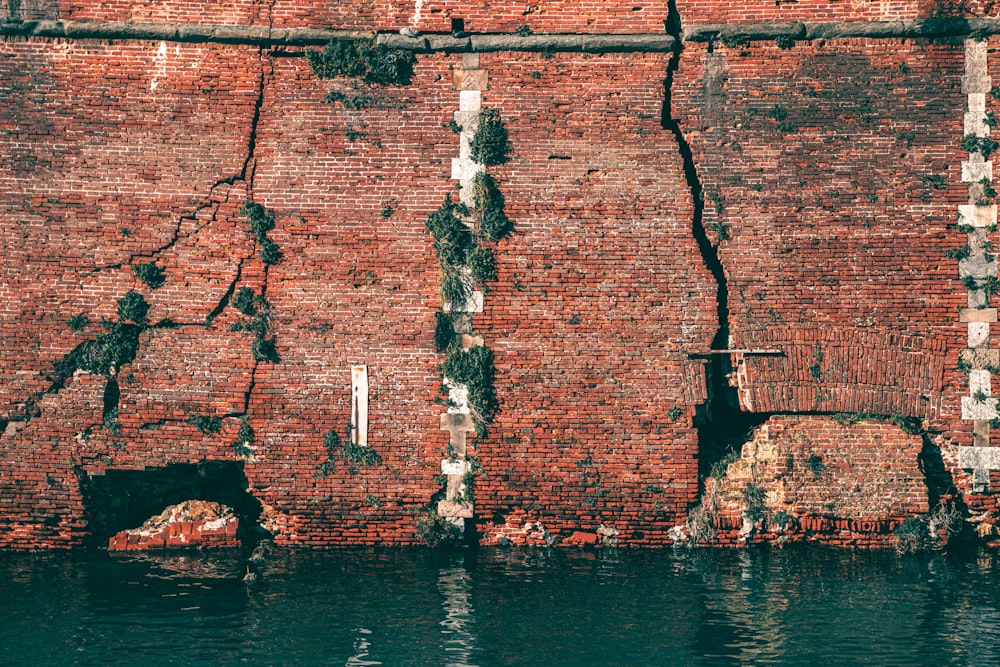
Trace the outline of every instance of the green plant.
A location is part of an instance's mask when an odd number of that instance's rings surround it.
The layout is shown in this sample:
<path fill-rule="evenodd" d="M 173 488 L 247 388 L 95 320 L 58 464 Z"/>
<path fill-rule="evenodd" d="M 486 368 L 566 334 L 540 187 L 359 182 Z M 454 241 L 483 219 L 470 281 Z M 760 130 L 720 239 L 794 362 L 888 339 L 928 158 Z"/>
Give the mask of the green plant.
<path fill-rule="evenodd" d="M 710 470 L 709 476 L 718 479 L 725 476 L 730 465 L 741 458 L 740 453 L 731 449 L 720 460 L 713 463 Z"/>
<path fill-rule="evenodd" d="M 789 524 L 792 518 L 792 514 L 784 510 L 780 510 L 771 517 L 770 524 L 780 529 L 784 530 Z"/>
<path fill-rule="evenodd" d="M 118 416 L 118 412 L 117 408 L 112 408 L 104 415 L 102 425 L 111 435 L 116 436 L 121 435 L 121 425 Z"/>
<path fill-rule="evenodd" d="M 888 421 L 890 421 L 907 434 L 914 435 L 918 435 L 922 433 L 922 428 L 920 420 L 914 417 L 906 416 L 899 414 L 891 414 Z"/>
<path fill-rule="evenodd" d="M 962 280 L 963 286 L 970 290 L 975 290 L 979 289 L 979 285 L 977 280 L 971 275 L 965 275 Z"/>
<path fill-rule="evenodd" d="M 440 289 L 440 295 L 443 302 L 449 304 L 452 312 L 458 312 L 463 311 L 466 307 L 473 294 L 473 289 L 469 282 L 455 269 L 449 268 L 443 271 Z"/>
<path fill-rule="evenodd" d="M 750 482 L 744 491 L 743 496 L 747 508 L 744 511 L 744 515 L 750 522 L 755 524 L 764 518 L 766 514 L 765 502 L 766 498 L 766 489 Z"/>
<path fill-rule="evenodd" d="M 449 348 L 456 341 L 456 334 L 453 322 L 450 316 L 440 312 L 435 313 L 436 319 L 435 333 L 434 336 L 436 350 L 440 353 Z"/>
<path fill-rule="evenodd" d="M 371 494 L 369 494 L 364 497 L 365 504 L 376 509 L 381 508 L 382 504 L 381 500 L 377 497 Z"/>
<path fill-rule="evenodd" d="M 956 367 L 956 370 L 961 373 L 968 373 L 972 370 L 972 366 L 965 358 L 960 356 L 959 360 Z"/>
<path fill-rule="evenodd" d="M 507 162 L 511 148 L 508 139 L 508 132 L 500 116 L 499 111 L 493 108 L 486 107 L 481 110 L 478 117 L 478 126 L 471 142 L 471 156 L 474 161 L 487 166 L 502 164 Z"/>
<path fill-rule="evenodd" d="M 381 102 L 380 98 L 369 94 L 364 94 L 348 95 L 340 91 L 332 90 L 325 97 L 326 101 L 332 103 L 340 102 L 346 108 L 356 110 L 380 106 Z"/>
<path fill-rule="evenodd" d="M 928 175 L 925 175 L 921 178 L 935 189 L 939 190 L 946 189 L 947 185 L 943 176 L 936 174 L 932 174 Z"/>
<path fill-rule="evenodd" d="M 79 313 L 79 314 L 70 318 L 67 322 L 68 325 L 72 331 L 79 331 L 85 329 L 90 323 L 89 318 L 83 313 Z"/>
<path fill-rule="evenodd" d="M 497 280 L 497 276 L 494 255 L 490 249 L 482 246 L 474 246 L 467 255 L 467 260 L 471 273 L 472 277 L 476 284 L 486 291 L 486 283 Z"/>
<path fill-rule="evenodd" d="M 95 374 L 113 375 L 122 365 L 129 363 L 134 359 L 138 349 L 138 338 L 143 328 L 134 324 L 119 323 L 111 324 L 109 331 L 83 345 L 69 361 L 73 367 Z"/>
<path fill-rule="evenodd" d="M 372 466 L 380 464 L 382 460 L 379 454 L 372 448 L 355 444 L 348 439 L 341 445 L 341 454 L 346 461 L 351 463 L 368 466 Z"/>
<path fill-rule="evenodd" d="M 386 205 L 380 212 L 381 217 L 386 219 L 390 218 L 394 214 L 395 210 L 391 205 Z"/>
<path fill-rule="evenodd" d="M 994 87 L 990 90 L 990 94 L 993 98 L 997 99 L 1000 99 L 1000 85 Z"/>
<path fill-rule="evenodd" d="M 974 134 L 967 134 L 963 139 L 961 146 L 963 150 L 970 152 L 979 152 L 984 158 L 988 158 L 1000 145 L 988 137 L 979 137 Z"/>
<path fill-rule="evenodd" d="M 527 24 L 523 24 L 514 29 L 514 34 L 518 36 L 527 36 L 532 34 L 531 28 Z"/>
<path fill-rule="evenodd" d="M 816 454 L 812 454 L 807 459 L 806 468 L 812 473 L 814 478 L 818 477 L 820 475 L 825 471 L 826 467 L 824 462 L 822 456 Z"/>
<path fill-rule="evenodd" d="M 468 402 L 478 430 L 492 421 L 492 419 L 498 406 L 494 386 L 495 368 L 491 351 L 484 346 L 476 346 L 466 350 L 453 346 L 449 351 L 448 356 L 441 366 L 441 373 L 453 381 L 466 385 L 468 389 Z"/>
<path fill-rule="evenodd" d="M 369 135 L 365 132 L 351 128 L 347 128 L 345 131 L 345 135 L 350 142 L 354 142 L 358 140 L 368 136 Z"/>
<path fill-rule="evenodd" d="M 988 276 L 980 287 L 988 298 L 1000 291 L 1000 280 L 993 276 Z"/>
<path fill-rule="evenodd" d="M 989 33 L 985 30 L 981 29 L 976 29 L 969 34 L 969 38 L 977 42 L 984 42 L 988 41 L 989 37 Z"/>
<path fill-rule="evenodd" d="M 967 243 L 966 245 L 956 248 L 948 248 L 945 253 L 951 259 L 960 261 L 969 257 L 971 253 L 971 249 Z"/>
<path fill-rule="evenodd" d="M 711 224 L 711 227 L 720 242 L 730 239 L 728 226 L 723 223 L 716 221 Z"/>
<path fill-rule="evenodd" d="M 256 238 L 259 245 L 259 255 L 262 261 L 267 264 L 277 264 L 282 258 L 282 254 L 277 245 L 267 236 L 267 232 L 274 228 L 275 222 L 273 215 L 263 206 L 254 202 L 246 201 L 239 210 L 240 214 L 248 218 L 248 224 L 250 231 Z"/>
<path fill-rule="evenodd" d="M 238 289 L 229 303 L 241 313 L 248 316 L 253 316 L 257 314 L 257 310 L 262 297 L 256 296 L 251 288 L 245 286 Z"/>
<path fill-rule="evenodd" d="M 909 554 L 927 550 L 931 547 L 931 538 L 928 515 L 920 515 L 905 519 L 902 524 L 893 530 L 894 542 L 894 547 L 898 555 Z"/>
<path fill-rule="evenodd" d="M 473 238 L 468 228 L 458 216 L 468 214 L 468 208 L 461 203 L 455 204 L 448 194 L 442 206 L 428 216 L 425 225 L 434 238 L 434 247 L 442 269 L 464 265 L 466 259 L 466 254 L 473 244 Z"/>
<path fill-rule="evenodd" d="M 957 224 L 957 230 L 961 233 L 967 234 L 975 232 L 975 227 L 973 225 L 963 224 Z"/>
<path fill-rule="evenodd" d="M 280 363 L 280 356 L 277 351 L 274 338 L 257 337 L 252 346 L 252 354 L 254 359 L 258 361 L 265 361 L 271 363 Z"/>
<path fill-rule="evenodd" d="M 132 291 L 130 291 L 118 301 L 117 312 L 120 320 L 132 322 L 144 328 L 148 324 L 147 317 L 149 306 L 141 295 Z"/>
<path fill-rule="evenodd" d="M 233 447 L 236 455 L 244 458 L 250 456 L 254 451 L 250 448 L 255 440 L 255 432 L 248 422 L 245 414 L 241 419 L 241 423 L 237 433 L 237 438 L 233 443 Z"/>
<path fill-rule="evenodd" d="M 780 105 L 774 105 L 767 115 L 772 119 L 778 122 L 786 120 L 788 115 L 786 109 Z"/>
<path fill-rule="evenodd" d="M 822 378 L 822 371 L 821 367 L 819 363 L 814 363 L 808 367 L 808 372 L 811 377 L 818 380 Z"/>
<path fill-rule="evenodd" d="M 473 180 L 473 199 L 474 205 L 479 215 L 478 235 L 484 239 L 494 241 L 499 240 L 510 234 L 513 228 L 513 224 L 504 212 L 505 200 L 493 177 L 485 171 L 479 171 Z"/>
<path fill-rule="evenodd" d="M 795 45 L 796 40 L 792 36 L 786 35 L 780 35 L 775 38 L 775 42 L 779 49 L 787 50 L 793 48 Z"/>
<path fill-rule="evenodd" d="M 198 430 L 204 434 L 213 434 L 221 431 L 222 424 L 221 419 L 215 416 L 196 415 L 185 419 L 185 422 L 194 425 Z"/>
<path fill-rule="evenodd" d="M 997 126 L 997 119 L 993 111 L 986 111 L 984 115 L 983 122 L 987 127 L 994 128 Z"/>
<path fill-rule="evenodd" d="M 897 139 L 906 143 L 907 147 L 911 147 L 915 141 L 916 137 L 915 133 L 910 132 L 906 132 L 897 134 Z"/>
<path fill-rule="evenodd" d="M 681 408 L 675 405 L 667 411 L 666 415 L 669 419 L 673 421 L 679 418 L 683 413 Z"/>
<path fill-rule="evenodd" d="M 449 129 L 455 134 L 459 134 L 464 130 L 463 126 L 458 123 L 455 119 L 450 119 L 448 125 Z"/>
<path fill-rule="evenodd" d="M 983 403 L 987 400 L 988 396 L 982 389 L 978 389 L 972 396 L 973 400 L 977 403 Z"/>
<path fill-rule="evenodd" d="M 165 278 L 163 270 L 158 267 L 155 263 L 144 263 L 146 264 L 131 265 L 136 278 L 151 288 L 154 289 L 158 288 L 165 283 Z"/>
<path fill-rule="evenodd" d="M 427 516 L 416 523 L 416 536 L 430 547 L 435 548 L 440 548 L 458 545 L 462 538 L 462 532 L 460 528 L 439 516 L 435 510 L 430 510 Z"/>
<path fill-rule="evenodd" d="M 411 81 L 416 60 L 414 54 L 408 50 L 394 49 L 375 43 L 374 39 L 368 40 L 333 40 L 321 51 L 306 49 L 306 58 L 311 70 L 320 78 L 331 78 L 339 76 L 354 77 L 364 77 L 366 82 L 381 85 L 408 85 Z"/>

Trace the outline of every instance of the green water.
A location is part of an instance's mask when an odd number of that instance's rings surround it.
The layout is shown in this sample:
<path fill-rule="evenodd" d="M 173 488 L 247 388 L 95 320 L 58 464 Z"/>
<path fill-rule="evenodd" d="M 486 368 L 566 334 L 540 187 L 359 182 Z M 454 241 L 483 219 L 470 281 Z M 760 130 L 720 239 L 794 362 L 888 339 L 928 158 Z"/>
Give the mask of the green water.
<path fill-rule="evenodd" d="M 250 587 L 241 580 L 246 569 L 239 554 L 113 558 L 106 555 L 0 555 L 0 665 L 296 665 L 731 665 L 741 664 L 1000 665 L 1000 556 L 989 552 L 897 558 L 891 554 L 812 549 L 779 550 L 551 551 L 486 550 L 440 553 L 417 550 L 352 550 L 279 552 Z"/>

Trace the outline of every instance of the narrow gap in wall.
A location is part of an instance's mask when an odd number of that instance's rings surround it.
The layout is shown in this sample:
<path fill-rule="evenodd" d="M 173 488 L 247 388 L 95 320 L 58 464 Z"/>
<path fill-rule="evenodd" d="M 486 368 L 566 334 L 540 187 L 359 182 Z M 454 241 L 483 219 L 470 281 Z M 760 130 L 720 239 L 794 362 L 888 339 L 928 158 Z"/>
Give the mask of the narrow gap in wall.
<path fill-rule="evenodd" d="M 120 397 L 120 388 L 116 378 L 109 378 L 103 396 L 103 418 L 106 422 L 112 419 L 117 419 L 117 414 Z"/>
<path fill-rule="evenodd" d="M 675 0 L 670 1 L 667 19 L 664 23 L 666 31 L 675 38 L 675 47 L 667 69 L 661 125 L 674 135 L 693 203 L 691 230 L 705 265 L 715 280 L 718 328 L 710 344 L 711 349 L 727 349 L 729 342 L 728 285 L 717 247 L 713 245 L 706 232 L 703 219 L 704 193 L 691 148 L 682 131 L 679 121 L 672 116 L 672 94 L 675 75 L 680 65 L 683 43 L 681 22 Z M 745 442 L 754 428 L 765 421 L 769 415 L 744 413 L 740 409 L 736 390 L 729 385 L 728 377 L 733 371 L 729 355 L 714 355 L 706 366 L 708 397 L 706 403 L 698 408 L 695 419 L 699 434 L 699 467 L 700 479 L 709 473 L 713 464 L 722 459 L 732 448 L 739 452 L 739 445 Z"/>

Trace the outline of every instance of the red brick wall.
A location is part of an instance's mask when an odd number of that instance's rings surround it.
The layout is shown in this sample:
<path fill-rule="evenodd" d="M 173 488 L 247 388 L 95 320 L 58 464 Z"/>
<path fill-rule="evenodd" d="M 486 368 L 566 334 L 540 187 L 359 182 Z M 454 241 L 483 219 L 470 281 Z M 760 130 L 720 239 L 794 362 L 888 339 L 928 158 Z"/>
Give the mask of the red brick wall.
<path fill-rule="evenodd" d="M 959 177 L 962 95 L 963 50 L 959 47 L 890 40 L 803 43 L 788 51 L 764 42 L 736 49 L 686 44 L 675 87 L 674 110 L 691 144 L 705 194 L 704 220 L 710 237 L 716 242 L 728 282 L 731 338 L 734 348 L 781 348 L 787 355 L 781 358 L 747 357 L 747 376 L 754 409 L 761 411 L 839 411 L 935 415 L 944 401 L 942 393 L 961 344 L 956 314 L 966 297 L 945 249 L 958 244 L 954 228 L 957 206 L 968 198 Z M 944 189 L 936 189 L 930 177 L 942 177 Z"/>

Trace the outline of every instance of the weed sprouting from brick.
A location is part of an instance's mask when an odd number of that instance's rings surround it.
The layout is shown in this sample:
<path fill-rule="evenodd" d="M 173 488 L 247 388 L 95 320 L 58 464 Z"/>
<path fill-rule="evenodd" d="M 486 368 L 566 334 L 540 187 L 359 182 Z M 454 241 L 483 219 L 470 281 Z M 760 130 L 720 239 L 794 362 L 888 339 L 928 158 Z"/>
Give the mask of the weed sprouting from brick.
<path fill-rule="evenodd" d="M 481 110 L 478 119 L 478 126 L 471 142 L 471 156 L 474 161 L 486 166 L 502 165 L 508 161 L 511 148 L 508 137 L 508 132 L 497 109 L 486 107 Z"/>
<path fill-rule="evenodd" d="M 215 434 L 221 431 L 222 424 L 221 419 L 215 416 L 196 415 L 185 419 L 186 422 L 195 426 L 202 434 Z"/>
<path fill-rule="evenodd" d="M 91 324 L 89 318 L 84 313 L 80 313 L 68 319 L 67 324 L 72 331 L 81 331 Z"/>
<path fill-rule="evenodd" d="M 253 449 L 251 448 L 255 441 L 255 434 L 254 430 L 249 424 L 245 415 L 244 415 L 241 420 L 236 439 L 233 443 L 233 448 L 236 455 L 242 458 L 247 458 L 253 454 Z"/>
<path fill-rule="evenodd" d="M 306 58 L 311 70 L 320 78 L 334 78 L 340 76 L 354 78 L 362 78 L 369 84 L 402 86 L 410 84 L 414 73 L 416 58 L 411 51 L 390 48 L 383 44 L 377 44 L 372 38 L 359 40 L 334 40 L 328 43 L 322 51 L 306 49 Z"/>
<path fill-rule="evenodd" d="M 274 337 L 269 334 L 271 315 L 271 308 L 269 303 L 262 295 L 256 294 L 249 287 L 240 287 L 231 300 L 229 304 L 248 317 L 238 321 L 231 325 L 230 330 L 252 332 L 255 336 L 251 349 L 253 358 L 258 361 L 265 361 L 271 363 L 280 363 L 280 357 L 276 349 Z"/>
<path fill-rule="evenodd" d="M 165 282 L 165 278 L 163 270 L 154 263 L 143 263 L 145 264 L 132 265 L 132 269 L 137 279 L 148 286 L 152 289 L 156 289 L 162 286 Z"/>
<path fill-rule="evenodd" d="M 275 221 L 273 216 L 263 205 L 248 201 L 241 206 L 239 213 L 247 218 L 250 232 L 255 236 L 259 246 L 259 257 L 266 264 L 275 264 L 281 261 L 282 254 L 278 246 L 266 234 L 275 227 Z"/>
<path fill-rule="evenodd" d="M 442 353 L 446 351 L 456 340 L 456 333 L 454 328 L 454 324 L 450 316 L 444 313 L 435 312 L 436 322 L 434 338 L 437 352 Z"/>
<path fill-rule="evenodd" d="M 478 431 L 491 423 L 498 406 L 494 385 L 495 370 L 492 352 L 484 346 L 476 346 L 466 350 L 453 345 L 441 367 L 441 374 L 453 381 L 467 386 L 469 407 Z"/>
<path fill-rule="evenodd" d="M 467 259 L 473 280 L 485 293 L 488 293 L 487 283 L 493 281 L 497 280 L 497 276 L 494 255 L 490 249 L 482 246 L 475 246 L 468 254 Z"/>

